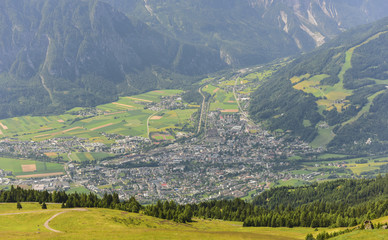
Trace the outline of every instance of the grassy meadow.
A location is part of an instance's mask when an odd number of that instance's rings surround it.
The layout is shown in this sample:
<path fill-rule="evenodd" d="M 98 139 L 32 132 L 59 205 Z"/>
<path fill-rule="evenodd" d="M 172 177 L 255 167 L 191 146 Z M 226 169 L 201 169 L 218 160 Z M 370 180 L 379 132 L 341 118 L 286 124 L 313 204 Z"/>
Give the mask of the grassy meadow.
<path fill-rule="evenodd" d="M 195 219 L 193 223 L 182 224 L 134 213 L 130 213 L 117 210 L 105 209 L 88 209 L 85 211 L 79 211 L 68 209 L 60 209 L 60 204 L 48 204 L 48 210 L 42 210 L 38 203 L 21 203 L 24 209 L 16 210 L 16 203 L 7 203 L 5 204 L 0 204 L 0 217 L 2 223 L 0 226 L 0 233 L 3 239 L 264 239 L 280 239 L 290 240 L 303 239 L 309 233 L 316 235 L 323 231 L 331 232 L 341 230 L 339 229 L 327 229 L 321 228 L 317 231 L 311 228 L 279 228 L 257 227 L 243 228 L 241 222 L 232 222 L 228 221 Z M 55 214 L 66 210 L 66 212 L 54 218 L 49 224 L 50 227 L 61 232 L 59 233 L 51 232 L 43 226 L 45 222 Z M 382 232 L 380 230 L 368 231 L 369 239 L 378 239 Z M 343 236 L 364 236 L 366 231 L 357 231 Z M 388 218 L 383 218 L 378 222 L 386 222 Z M 1 215 L 1 214 L 22 213 L 13 215 Z"/>
<path fill-rule="evenodd" d="M 46 162 L 42 162 L 33 160 L 18 159 L 6 158 L 0 157 L 0 169 L 3 169 L 7 171 L 12 171 L 14 176 L 21 176 L 37 174 L 46 174 L 64 172 L 64 169 L 62 165 L 57 163 Z M 25 169 L 23 171 L 23 165 Z"/>
<path fill-rule="evenodd" d="M 3 224 L 0 225 L 0 235 L 6 239 L 117 239 L 264 239 L 304 239 L 308 233 L 312 233 L 316 236 L 320 232 L 324 231 L 331 232 L 341 230 L 339 229 L 324 229 L 322 228 L 317 231 L 311 228 L 277 228 L 259 227 L 243 228 L 241 222 L 235 222 L 216 220 L 209 220 L 195 219 L 193 223 L 183 224 L 133 213 L 129 213 L 116 210 L 104 209 L 87 209 L 87 211 L 77 211 L 66 209 L 60 209 L 60 204 L 48 204 L 48 210 L 41 210 L 39 203 L 22 203 L 23 210 L 16 210 L 16 203 L 8 203 L 6 204 L 0 204 L 0 214 L 19 213 L 23 214 L 7 215 L 0 215 Z M 368 239 L 382 239 L 378 237 L 385 236 L 381 229 L 371 231 L 357 231 L 338 237 L 334 239 L 363 239 L 362 237 L 368 236 Z M 49 224 L 51 228 L 61 231 L 61 233 L 51 232 L 43 226 L 44 222 L 55 214 L 63 211 L 67 211 L 52 220 Z M 373 221 L 383 223 L 388 221 L 387 217 Z"/>

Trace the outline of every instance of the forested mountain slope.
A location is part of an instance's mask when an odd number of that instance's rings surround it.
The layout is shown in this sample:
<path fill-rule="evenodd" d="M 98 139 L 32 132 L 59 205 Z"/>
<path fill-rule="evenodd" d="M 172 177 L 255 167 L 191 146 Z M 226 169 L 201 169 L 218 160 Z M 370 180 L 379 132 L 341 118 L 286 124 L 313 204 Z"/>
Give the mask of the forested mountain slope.
<path fill-rule="evenodd" d="M 185 1 L 175 0 L 103 0 L 130 16 L 134 16 L 145 21 L 148 25 L 157 30 L 167 32 L 173 36 L 188 42 L 205 44 L 219 50 L 221 55 L 226 62 L 235 66 L 242 66 L 265 63 L 276 58 L 283 57 L 314 49 L 326 42 L 343 31 L 358 25 L 374 21 L 388 15 L 384 9 L 388 9 L 388 2 L 384 0 L 297 0 L 214 0 L 210 1 L 206 0 Z"/>
<path fill-rule="evenodd" d="M 105 3 L 95 1 L 61 0 L 57 1 L 41 0 L 0 0 L 0 23 L 0 118 L 31 113 L 41 113 L 61 110 L 76 106 L 90 106 L 115 99 L 118 95 L 177 85 L 184 85 L 186 81 L 194 81 L 189 77 L 216 71 L 227 66 L 221 59 L 218 52 L 209 47 L 187 44 L 153 30 L 143 22 L 126 16 Z"/>
<path fill-rule="evenodd" d="M 388 17 L 373 24 L 364 26 L 345 33 L 317 50 L 303 56 L 297 59 L 276 74 L 253 94 L 250 109 L 251 116 L 258 121 L 265 121 L 273 130 L 278 129 L 288 130 L 308 141 L 312 141 L 316 144 L 329 147 L 339 151 L 352 152 L 361 152 L 365 150 L 375 151 L 386 151 L 388 138 L 387 117 L 388 109 L 388 65 L 386 61 L 388 54 Z"/>

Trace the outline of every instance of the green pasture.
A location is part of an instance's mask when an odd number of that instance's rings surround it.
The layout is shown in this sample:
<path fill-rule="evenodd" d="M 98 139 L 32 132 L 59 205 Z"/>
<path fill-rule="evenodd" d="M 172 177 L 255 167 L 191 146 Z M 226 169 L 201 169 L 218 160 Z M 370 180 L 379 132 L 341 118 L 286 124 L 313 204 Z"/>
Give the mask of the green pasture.
<path fill-rule="evenodd" d="M 338 158 L 342 158 L 347 157 L 347 155 L 341 154 L 322 154 L 318 156 L 319 159 L 323 159 Z"/>
<path fill-rule="evenodd" d="M 94 161 L 94 160 L 98 161 L 103 159 L 107 157 L 114 156 L 114 154 L 107 153 L 101 152 L 74 152 L 70 154 L 70 158 L 74 161 L 78 162 L 89 161 Z"/>
<path fill-rule="evenodd" d="M 317 231 L 311 228 L 280 228 L 258 227 L 243 228 L 241 222 L 233 222 L 229 221 L 194 219 L 193 223 L 182 224 L 134 213 L 130 213 L 117 210 L 105 209 L 87 209 L 87 211 L 73 211 L 70 209 L 59 209 L 60 204 L 48 204 L 48 210 L 42 210 L 38 203 L 22 203 L 23 209 L 17 211 L 15 203 L 0 204 L 0 214 L 13 212 L 23 214 L 9 215 L 1 215 L 2 224 L 0 226 L 0 233 L 3 239 L 264 239 L 284 240 L 303 239 L 309 233 L 316 235 L 324 230 L 328 232 L 336 231 L 339 229 L 327 229 L 321 228 Z M 50 221 L 49 226 L 54 229 L 62 232 L 60 233 L 51 232 L 43 226 L 44 222 L 58 212 L 64 212 Z"/>
<path fill-rule="evenodd" d="M 215 92 L 220 90 L 218 87 L 210 84 L 202 88 L 202 91 L 209 93 L 211 95 L 215 94 Z"/>
<path fill-rule="evenodd" d="M 80 193 L 84 193 L 88 194 L 91 192 L 88 189 L 82 186 L 71 186 L 71 188 L 65 192 L 68 194 L 75 193 L 75 192 Z"/>
<path fill-rule="evenodd" d="M 226 92 L 225 90 L 221 89 L 219 89 L 215 94 L 214 99 L 211 103 L 210 106 L 210 110 L 213 111 L 221 109 L 221 110 L 232 109 L 238 109 L 238 106 L 234 97 L 233 92 Z"/>
<path fill-rule="evenodd" d="M 104 112 L 103 114 L 86 118 L 81 116 L 66 114 L 55 116 L 32 117 L 28 116 L 19 117 L 1 120 L 1 123 L 6 126 L 6 130 L 0 127 L 1 133 L 0 138 L 5 137 L 15 137 L 21 140 L 28 140 L 41 141 L 57 137 L 61 137 L 74 136 L 82 138 L 86 138 L 94 142 L 113 143 L 113 141 L 108 139 L 101 134 L 103 132 L 111 134 L 127 135 L 132 136 L 147 136 L 147 119 L 155 112 L 144 108 L 148 104 L 160 102 L 162 97 L 167 97 L 176 95 L 183 92 L 180 90 L 157 90 L 145 93 L 128 97 L 122 97 L 116 102 L 101 105 L 96 107 Z M 182 113 L 178 112 L 178 119 L 173 119 L 171 124 L 164 122 L 165 127 L 177 124 L 182 124 L 185 120 L 189 119 L 194 110 L 184 110 Z M 82 108 L 74 108 L 67 112 L 72 113 L 82 110 Z"/>
<path fill-rule="evenodd" d="M 18 159 L 6 158 L 2 158 L 1 156 L 0 161 L 0 168 L 5 170 L 8 171 L 12 171 L 15 176 L 25 175 L 38 174 L 49 173 L 58 172 L 62 172 L 65 170 L 64 169 L 62 165 L 57 163 L 43 162 L 31 160 Z M 32 172 L 23 172 L 22 169 L 22 165 L 31 165 L 33 164 L 37 165 L 36 166 L 36 171 Z"/>
<path fill-rule="evenodd" d="M 298 83 L 303 80 L 310 78 L 311 75 L 309 73 L 299 76 L 295 76 L 290 79 L 291 83 L 295 84 Z"/>
<path fill-rule="evenodd" d="M 248 81 L 248 82 L 257 81 L 261 81 L 269 77 L 273 74 L 273 71 L 271 70 L 266 70 L 264 71 L 263 71 L 251 73 L 243 77 L 242 79 Z"/>
<path fill-rule="evenodd" d="M 68 114 L 54 116 L 36 117 L 28 116 L 18 117 L 6 119 L 1 120 L 0 122 L 8 128 L 6 129 L 1 128 L 3 135 L 0 135 L 0 138 L 4 136 L 7 137 L 17 137 L 24 140 L 29 138 L 32 134 L 39 135 L 49 134 L 53 132 L 54 129 L 60 129 L 66 126 L 71 121 L 76 117 Z"/>
<path fill-rule="evenodd" d="M 310 144 L 313 148 L 324 147 L 335 137 L 335 135 L 332 131 L 334 127 L 329 127 L 331 128 L 319 128 L 318 130 L 318 134 L 317 136 Z"/>
<path fill-rule="evenodd" d="M 296 187 L 305 185 L 309 182 L 298 179 L 291 179 L 290 180 L 286 180 L 286 181 L 283 180 L 279 180 L 275 185 L 275 187 L 288 186 L 292 186 Z"/>
<path fill-rule="evenodd" d="M 191 123 L 190 119 L 193 114 L 199 110 L 195 109 L 185 109 L 183 110 L 178 109 L 174 110 L 165 110 L 161 112 L 158 115 L 162 117 L 159 119 L 152 119 L 149 121 L 150 131 L 152 132 L 163 131 L 168 128 L 177 128 L 184 125 L 186 123 Z"/>
<path fill-rule="evenodd" d="M 359 175 L 363 172 L 371 171 L 374 170 L 378 170 L 379 168 L 379 166 L 387 164 L 387 162 L 379 162 L 369 161 L 369 162 L 364 164 L 360 164 L 352 163 L 347 165 L 350 170 L 355 174 Z"/>

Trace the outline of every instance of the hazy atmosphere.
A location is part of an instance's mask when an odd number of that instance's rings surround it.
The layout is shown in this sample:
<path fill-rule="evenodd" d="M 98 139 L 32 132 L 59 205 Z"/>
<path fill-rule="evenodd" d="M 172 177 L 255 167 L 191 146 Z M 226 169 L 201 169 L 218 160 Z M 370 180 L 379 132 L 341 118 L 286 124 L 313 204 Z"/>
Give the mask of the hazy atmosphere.
<path fill-rule="evenodd" d="M 0 235 L 6 239 L 302 239 L 310 240 L 339 239 L 384 239 L 388 233 L 388 0 L 72 0 L 0 0 L 0 222 Z"/>

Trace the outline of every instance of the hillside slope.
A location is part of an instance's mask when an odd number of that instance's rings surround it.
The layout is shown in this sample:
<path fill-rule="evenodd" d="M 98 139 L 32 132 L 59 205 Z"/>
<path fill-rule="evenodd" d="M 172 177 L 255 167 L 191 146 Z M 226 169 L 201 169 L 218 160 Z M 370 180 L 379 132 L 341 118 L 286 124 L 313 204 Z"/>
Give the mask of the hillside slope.
<path fill-rule="evenodd" d="M 0 118 L 31 113 L 39 114 L 66 109 L 76 106 L 91 106 L 116 99 L 118 95 L 184 84 L 193 81 L 193 76 L 223 69 L 226 65 L 221 59 L 218 52 L 208 47 L 184 43 L 154 30 L 142 22 L 128 17 L 104 3 L 97 1 L 62 0 L 58 1 L 38 0 L 29 1 L 23 0 L 18 1 L 2 0 L 0 12 L 0 85 Z"/>
<path fill-rule="evenodd" d="M 288 130 L 317 146 L 327 146 L 333 150 L 347 152 L 386 151 L 388 137 L 387 118 L 388 78 L 387 74 L 388 66 L 386 62 L 388 51 L 386 44 L 388 40 L 388 17 L 373 24 L 360 27 L 351 31 L 347 32 L 315 51 L 299 58 L 277 73 L 252 95 L 253 99 L 250 108 L 250 112 L 253 118 L 258 121 L 265 121 L 273 130 L 278 129 Z"/>
<path fill-rule="evenodd" d="M 173 36 L 185 41 L 205 44 L 219 49 L 221 55 L 227 63 L 237 66 L 242 66 L 265 63 L 274 59 L 291 55 L 310 50 L 326 42 L 343 31 L 352 27 L 374 21 L 387 15 L 388 2 L 383 0 L 370 1 L 366 0 L 291 0 L 242 0 L 238 1 L 232 0 L 214 0 L 210 1 L 204 0 L 189 1 L 169 0 L 103 0 L 130 16 L 134 16 L 145 21 L 148 25 L 157 30 L 169 33 Z"/>
<path fill-rule="evenodd" d="M 311 228 L 271 228 L 267 227 L 253 228 L 242 227 L 242 222 L 237 222 L 214 220 L 208 220 L 196 219 L 193 223 L 183 224 L 175 223 L 171 221 L 145 216 L 141 214 L 131 213 L 108 209 L 86 209 L 86 211 L 73 211 L 60 209 L 60 205 L 50 204 L 47 205 L 48 209 L 42 210 L 38 203 L 21 203 L 23 208 L 17 211 L 15 202 L 11 204 L 0 204 L 0 219 L 4 220 L 0 228 L 1 237 L 8 239 L 120 239 L 263 239 L 302 240 L 309 233 L 316 235 L 324 231 L 329 232 L 334 232 L 340 230 L 336 228 L 326 229 L 321 227 L 318 232 Z M 344 236 L 349 236 L 351 240 L 355 237 L 368 235 L 368 239 L 380 239 L 384 234 L 383 230 L 375 230 L 373 231 L 357 231 Z M 388 222 L 388 218 L 381 218 L 374 221 L 384 223 Z M 45 225 L 46 221 L 52 218 L 52 220 Z M 44 226 L 48 226 L 51 230 L 49 230 Z M 61 231 L 59 232 L 53 232 L 52 230 Z"/>

